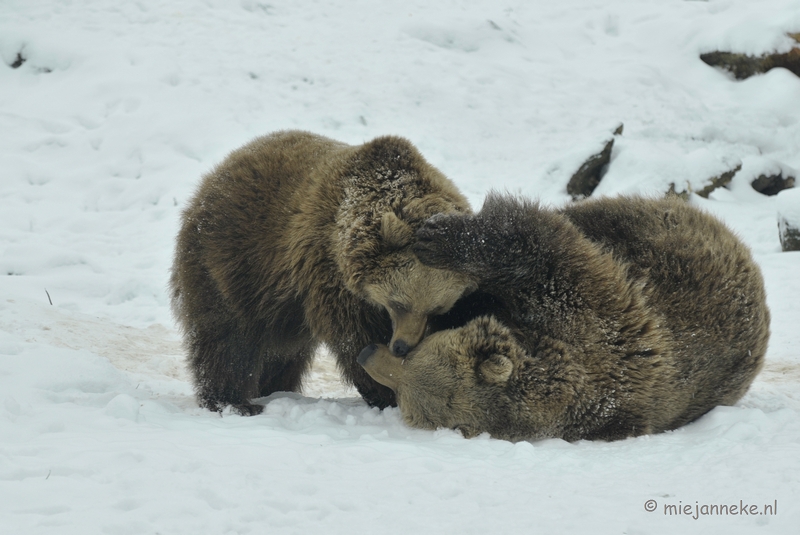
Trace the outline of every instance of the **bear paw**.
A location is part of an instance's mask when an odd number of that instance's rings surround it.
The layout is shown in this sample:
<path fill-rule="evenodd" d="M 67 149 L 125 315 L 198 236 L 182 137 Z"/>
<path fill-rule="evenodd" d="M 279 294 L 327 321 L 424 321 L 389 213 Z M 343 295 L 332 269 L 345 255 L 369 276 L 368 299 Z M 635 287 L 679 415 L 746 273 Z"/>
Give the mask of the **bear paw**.
<path fill-rule="evenodd" d="M 259 404 L 245 403 L 240 404 L 231 404 L 231 410 L 236 413 L 242 416 L 254 416 L 262 413 L 264 409 L 264 406 Z"/>
<path fill-rule="evenodd" d="M 231 411 L 242 416 L 254 416 L 262 413 L 264 409 L 264 406 L 259 404 L 245 403 L 229 403 L 218 400 L 205 399 L 201 401 L 200 406 L 214 412 L 222 413 L 226 407 L 231 406 Z"/>
<path fill-rule="evenodd" d="M 412 247 L 413 252 L 422 263 L 430 267 L 459 271 L 463 266 L 463 250 L 459 245 L 466 235 L 464 216 L 460 215 L 447 215 L 439 214 L 428 219 L 416 232 L 417 241 Z"/>

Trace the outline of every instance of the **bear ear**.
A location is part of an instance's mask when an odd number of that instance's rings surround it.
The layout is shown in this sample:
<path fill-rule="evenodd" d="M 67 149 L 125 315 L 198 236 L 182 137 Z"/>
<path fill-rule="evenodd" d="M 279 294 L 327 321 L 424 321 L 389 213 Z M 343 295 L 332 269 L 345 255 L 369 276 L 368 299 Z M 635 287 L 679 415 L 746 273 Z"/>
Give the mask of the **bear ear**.
<path fill-rule="evenodd" d="M 399 249 L 411 244 L 414 237 L 412 228 L 407 223 L 403 221 L 392 211 L 388 211 L 383 214 L 381 221 L 381 233 L 383 244 L 387 249 L 392 250 Z"/>
<path fill-rule="evenodd" d="M 504 384 L 510 377 L 513 370 L 513 365 L 511 360 L 506 356 L 498 354 L 493 354 L 479 364 L 479 371 L 484 380 L 490 383 L 497 384 Z"/>

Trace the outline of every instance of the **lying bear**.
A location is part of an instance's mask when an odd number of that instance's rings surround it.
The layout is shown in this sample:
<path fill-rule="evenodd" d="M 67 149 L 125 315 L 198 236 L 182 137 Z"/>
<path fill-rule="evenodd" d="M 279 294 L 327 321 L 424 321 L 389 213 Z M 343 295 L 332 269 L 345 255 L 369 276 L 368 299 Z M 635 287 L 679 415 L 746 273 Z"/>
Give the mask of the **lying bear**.
<path fill-rule="evenodd" d="M 769 317 L 762 277 L 748 250 L 721 222 L 677 199 L 618 198 L 581 202 L 560 210 L 545 208 L 530 201 L 492 194 L 479 214 L 434 216 L 417 233 L 416 254 L 424 265 L 453 271 L 472 278 L 480 290 L 453 307 L 451 327 L 431 334 L 403 359 L 393 356 L 385 345 L 367 346 L 358 360 L 375 380 L 394 390 L 404 420 L 412 427 L 459 429 L 467 437 L 482 433 L 513 441 L 546 438 L 611 440 L 674 429 L 694 420 L 717 405 L 731 405 L 742 397 L 762 366 L 769 335 Z"/>
<path fill-rule="evenodd" d="M 421 264 L 411 250 L 415 231 L 434 213 L 469 213 L 469 204 L 448 178 L 428 163 L 406 139 L 383 136 L 357 147 L 305 132 L 287 131 L 258 138 L 234 152 L 205 177 L 183 215 L 171 277 L 173 311 L 183 331 L 199 404 L 217 412 L 229 405 L 241 415 L 259 414 L 264 406 L 250 401 L 277 391 L 297 391 L 317 347 L 323 342 L 332 351 L 344 376 L 371 405 L 382 407 L 394 404 L 394 393 L 371 378 L 356 361 L 359 350 L 372 341 L 386 341 L 397 355 L 405 355 L 424 335 L 429 317 L 445 312 L 474 285 L 470 276 Z"/>

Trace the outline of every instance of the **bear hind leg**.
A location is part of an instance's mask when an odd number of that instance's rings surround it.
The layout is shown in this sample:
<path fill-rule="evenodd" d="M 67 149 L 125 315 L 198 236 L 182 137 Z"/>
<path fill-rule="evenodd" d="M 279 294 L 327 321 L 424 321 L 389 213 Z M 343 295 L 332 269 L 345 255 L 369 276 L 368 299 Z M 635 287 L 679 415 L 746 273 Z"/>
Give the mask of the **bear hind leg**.
<path fill-rule="evenodd" d="M 263 405 L 250 403 L 250 399 L 258 397 L 258 379 L 261 375 L 263 360 L 258 343 L 243 335 L 235 325 L 228 325 L 207 331 L 195 330 L 190 338 L 190 366 L 194 376 L 196 393 L 200 406 L 216 412 L 221 412 L 229 404 L 235 412 L 245 416 L 256 415 L 263 411 Z"/>

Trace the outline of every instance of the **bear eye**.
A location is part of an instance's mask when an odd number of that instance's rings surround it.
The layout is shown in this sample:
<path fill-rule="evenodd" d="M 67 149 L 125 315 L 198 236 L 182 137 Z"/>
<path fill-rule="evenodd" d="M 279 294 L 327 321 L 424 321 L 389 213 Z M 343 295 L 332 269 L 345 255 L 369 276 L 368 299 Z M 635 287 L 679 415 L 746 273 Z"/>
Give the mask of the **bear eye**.
<path fill-rule="evenodd" d="M 389 306 L 394 312 L 402 314 L 407 313 L 409 312 L 409 308 L 401 303 L 394 301 L 390 301 Z"/>

